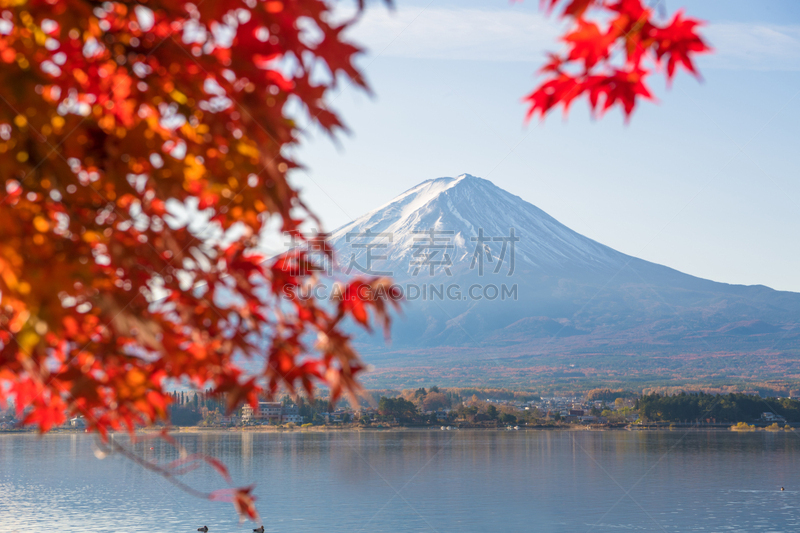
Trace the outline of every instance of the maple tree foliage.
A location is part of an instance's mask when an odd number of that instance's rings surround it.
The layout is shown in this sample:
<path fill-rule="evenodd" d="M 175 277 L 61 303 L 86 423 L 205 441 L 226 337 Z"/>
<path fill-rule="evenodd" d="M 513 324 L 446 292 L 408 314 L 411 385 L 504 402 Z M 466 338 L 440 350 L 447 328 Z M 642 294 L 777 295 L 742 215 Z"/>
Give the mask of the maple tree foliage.
<path fill-rule="evenodd" d="M 646 82 L 653 68 L 665 68 L 668 83 L 673 80 L 678 65 L 699 77 L 693 62 L 693 56 L 711 50 L 696 31 L 701 22 L 687 17 L 679 10 L 668 23 L 660 24 L 656 21 L 654 9 L 646 6 L 641 0 L 541 0 L 544 7 L 550 11 L 562 5 L 561 16 L 569 21 L 569 29 L 561 38 L 567 49 L 564 53 L 551 53 L 548 62 L 540 71 L 546 79 L 524 99 L 529 106 L 527 119 L 539 114 L 542 118 L 555 107 L 562 105 L 565 115 L 574 99 L 586 95 L 592 115 L 600 115 L 616 105 L 621 106 L 627 121 L 639 100 L 654 100 Z"/>
<path fill-rule="evenodd" d="M 308 283 L 320 268 L 301 246 L 272 261 L 257 252 L 258 235 L 271 220 L 279 219 L 282 230 L 303 239 L 298 228 L 312 218 L 286 176 L 297 164 L 285 154 L 298 141 L 301 113 L 332 134 L 343 126 L 325 98 L 344 78 L 365 89 L 365 80 L 352 61 L 360 50 L 341 35 L 348 24 L 333 22 L 330 4 L 321 0 L 147 1 L 5 0 L 0 3 L 0 330 L 0 393 L 15 404 L 23 423 L 47 430 L 74 415 L 84 416 L 89 429 L 101 434 L 167 419 L 169 388 L 179 382 L 226 396 L 231 408 L 283 389 L 312 392 L 318 382 L 328 386 L 332 398 L 358 391 L 357 376 L 364 368 L 341 324 L 348 317 L 369 328 L 371 315 L 388 325 L 387 299 L 369 294 L 386 286 L 386 279 L 352 279 L 335 302 L 285 297 L 280 288 Z M 220 232 L 238 231 L 235 240 L 215 239 L 170 220 L 169 201 L 185 205 L 193 201 Z M 263 361 L 260 372 L 246 372 L 243 361 Z M 232 499 L 239 509 L 246 509 L 247 490 Z"/>

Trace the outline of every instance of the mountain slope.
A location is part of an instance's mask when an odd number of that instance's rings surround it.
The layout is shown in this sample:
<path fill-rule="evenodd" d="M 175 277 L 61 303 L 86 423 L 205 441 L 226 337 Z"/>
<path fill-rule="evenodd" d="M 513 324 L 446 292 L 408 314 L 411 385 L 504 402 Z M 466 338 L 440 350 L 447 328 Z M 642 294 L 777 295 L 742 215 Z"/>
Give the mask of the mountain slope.
<path fill-rule="evenodd" d="M 495 186 L 491 182 L 465 174 L 456 178 L 441 178 L 429 180 L 403 193 L 390 202 L 332 233 L 332 242 L 346 250 L 346 235 L 365 231 L 393 233 L 394 238 L 386 265 L 396 268 L 398 274 L 409 267 L 404 263 L 412 253 L 414 232 L 434 229 L 453 232 L 453 263 L 462 262 L 470 257 L 475 249 L 469 238 L 477 237 L 479 228 L 488 236 L 508 236 L 510 228 L 523 228 L 530 238 L 521 238 L 516 247 L 517 259 L 530 268 L 557 273 L 579 264 L 598 270 L 618 268 L 624 264 L 627 256 L 574 232 L 531 204 Z M 492 242 L 486 245 L 496 253 L 500 252 L 501 244 Z"/>
<path fill-rule="evenodd" d="M 340 270 L 352 274 L 362 272 L 392 275 L 407 297 L 404 316 L 393 329 L 391 349 L 382 348 L 376 339 L 362 338 L 364 351 L 408 365 L 420 359 L 449 365 L 490 352 L 493 360 L 548 357 L 551 365 L 579 354 L 596 354 L 610 370 L 616 370 L 613 356 L 628 353 L 663 364 L 660 358 L 710 354 L 796 354 L 800 329 L 800 294 L 775 291 L 763 286 L 740 286 L 709 281 L 623 254 L 573 231 L 533 205 L 485 180 L 468 175 L 429 180 L 403 193 L 390 202 L 331 233 L 331 243 L 338 253 Z M 730 369 L 729 375 L 752 373 L 755 363 Z"/>

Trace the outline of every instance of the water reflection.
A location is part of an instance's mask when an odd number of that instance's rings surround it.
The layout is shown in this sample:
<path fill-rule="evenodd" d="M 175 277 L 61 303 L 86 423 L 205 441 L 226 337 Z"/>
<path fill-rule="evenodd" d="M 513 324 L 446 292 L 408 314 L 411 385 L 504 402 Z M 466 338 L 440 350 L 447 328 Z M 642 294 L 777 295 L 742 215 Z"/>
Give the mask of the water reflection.
<path fill-rule="evenodd" d="M 237 484 L 255 483 L 267 531 L 534 531 L 550 532 L 639 530 L 644 531 L 791 531 L 800 528 L 800 438 L 791 433 L 675 432 L 592 432 L 409 431 L 401 432 L 270 433 L 207 432 L 175 435 L 190 453 L 198 451 L 225 461 Z M 212 532 L 251 530 L 252 524 L 239 525 L 227 504 L 211 504 L 185 495 L 157 476 L 117 456 L 98 461 L 92 451 L 91 435 L 0 435 L 0 531 L 31 531 L 57 528 L 67 532 L 190 532 L 207 523 Z M 177 458 L 177 450 L 159 440 L 147 440 L 135 445 L 135 450 L 149 459 L 167 462 Z M 211 470 L 197 470 L 185 476 L 189 484 L 207 491 L 225 486 Z"/>

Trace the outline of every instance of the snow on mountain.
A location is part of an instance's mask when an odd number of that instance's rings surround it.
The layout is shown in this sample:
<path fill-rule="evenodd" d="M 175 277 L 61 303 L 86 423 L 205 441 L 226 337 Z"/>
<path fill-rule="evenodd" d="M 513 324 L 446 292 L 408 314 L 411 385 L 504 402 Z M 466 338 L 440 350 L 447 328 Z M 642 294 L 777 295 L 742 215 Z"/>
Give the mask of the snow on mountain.
<path fill-rule="evenodd" d="M 632 353 L 649 358 L 658 355 L 787 351 L 800 353 L 800 294 L 776 291 L 762 286 L 743 286 L 712 282 L 620 253 L 569 229 L 537 207 L 483 179 L 466 174 L 428 180 L 400 194 L 391 201 L 331 233 L 330 242 L 337 252 L 338 268 L 346 274 L 389 274 L 407 293 L 404 317 L 393 326 L 392 350 L 404 362 L 410 352 L 430 363 L 445 353 L 463 353 L 465 346 L 515 357 L 548 353 L 563 357 L 589 353 L 606 354 Z M 359 338 L 366 346 L 385 351 L 381 339 Z M 496 295 L 507 289 L 506 298 Z"/>
<path fill-rule="evenodd" d="M 387 246 L 373 249 L 373 256 L 386 256 L 385 260 L 374 261 L 376 270 L 393 272 L 397 276 L 412 272 L 416 267 L 414 257 L 424 243 L 426 233 L 433 229 L 437 245 L 444 246 L 439 253 L 440 260 L 446 254 L 455 269 L 469 268 L 481 235 L 490 240 L 481 244 L 494 263 L 499 260 L 503 250 L 503 237 L 511 237 L 511 229 L 519 240 L 514 243 L 516 266 L 522 269 L 557 272 L 580 265 L 594 270 L 618 269 L 626 263 L 627 256 L 574 232 L 533 205 L 483 179 L 464 174 L 456 178 L 446 177 L 428 180 L 401 194 L 388 203 L 331 233 L 331 244 L 339 251 L 341 264 L 348 263 L 353 259 L 362 264 L 367 254 L 365 243 L 382 244 Z M 383 235 L 379 237 L 368 236 L 368 232 Z M 511 257 L 507 241 L 506 258 Z"/>

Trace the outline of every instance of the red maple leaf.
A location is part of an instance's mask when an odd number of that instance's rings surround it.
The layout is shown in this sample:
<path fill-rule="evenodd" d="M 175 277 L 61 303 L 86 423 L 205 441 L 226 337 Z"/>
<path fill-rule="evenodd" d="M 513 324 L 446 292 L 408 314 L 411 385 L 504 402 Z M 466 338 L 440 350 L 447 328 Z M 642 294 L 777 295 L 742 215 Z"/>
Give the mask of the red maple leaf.
<path fill-rule="evenodd" d="M 627 70 L 617 70 L 610 76 L 591 77 L 587 82 L 591 109 L 594 113 L 600 108 L 599 115 L 601 115 L 611 107 L 618 104 L 622 106 L 627 121 L 633 111 L 638 98 L 649 100 L 653 98 L 644 81 L 649 72 L 638 67 L 634 67 Z"/>
<path fill-rule="evenodd" d="M 570 105 L 573 100 L 582 94 L 585 89 L 583 84 L 577 78 L 565 73 L 560 73 L 558 77 L 544 83 L 533 92 L 523 99 L 529 103 L 529 109 L 525 120 L 529 120 L 539 113 L 543 119 L 548 111 L 554 107 L 560 104 L 564 107 L 564 113 L 566 114 Z"/>
<path fill-rule="evenodd" d="M 656 55 L 658 59 L 667 58 L 667 78 L 670 82 L 674 76 L 677 64 L 683 65 L 688 71 L 698 77 L 700 77 L 693 63 L 691 55 L 708 52 L 712 50 L 695 31 L 702 23 L 694 19 L 683 18 L 683 13 L 678 11 L 668 26 L 655 31 L 656 45 Z"/>
<path fill-rule="evenodd" d="M 564 37 L 564 41 L 570 45 L 570 50 L 567 59 L 569 61 L 575 61 L 579 60 L 583 62 L 585 70 L 589 70 L 600 61 L 608 58 L 610 53 L 609 49 L 615 39 L 613 35 L 602 31 L 597 24 L 580 19 L 577 22 L 577 28 Z"/>

